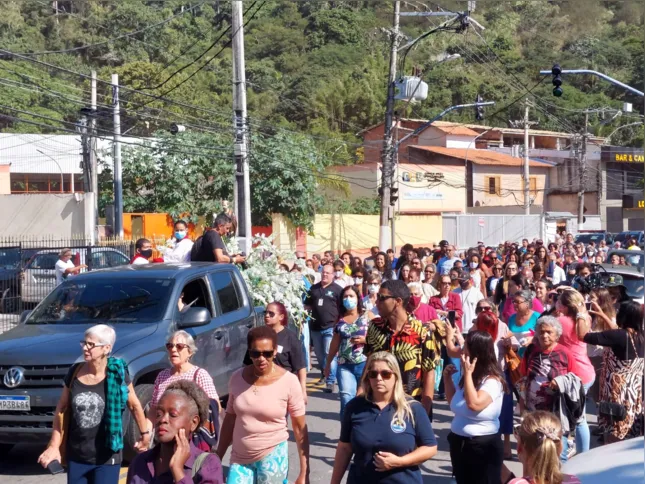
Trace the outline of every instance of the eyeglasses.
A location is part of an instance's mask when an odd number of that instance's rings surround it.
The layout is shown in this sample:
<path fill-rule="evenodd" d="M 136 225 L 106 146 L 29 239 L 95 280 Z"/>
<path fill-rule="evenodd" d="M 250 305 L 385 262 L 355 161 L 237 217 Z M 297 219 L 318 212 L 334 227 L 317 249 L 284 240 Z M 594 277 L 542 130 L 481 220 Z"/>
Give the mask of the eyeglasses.
<path fill-rule="evenodd" d="M 375 379 L 380 375 L 383 380 L 388 380 L 393 376 L 393 372 L 390 370 L 369 370 L 368 375 L 369 379 Z"/>
<path fill-rule="evenodd" d="M 396 296 L 378 294 L 377 297 L 377 301 L 383 302 L 388 299 L 396 299 Z"/>
<path fill-rule="evenodd" d="M 249 356 L 253 359 L 258 359 L 261 357 L 263 357 L 268 360 L 268 359 L 272 359 L 274 355 L 274 350 L 263 351 L 257 350 L 249 350 Z"/>
<path fill-rule="evenodd" d="M 441 285 L 451 285 L 451 282 L 447 282 L 443 281 L 442 280 Z"/>
<path fill-rule="evenodd" d="M 483 311 L 490 311 L 493 309 L 489 306 L 481 306 L 476 308 L 476 313 L 479 313 Z"/>
<path fill-rule="evenodd" d="M 177 344 L 171 343 L 167 343 L 165 346 L 168 351 L 171 351 L 176 347 L 179 352 L 189 347 L 187 344 L 181 343 L 175 343 Z"/>
<path fill-rule="evenodd" d="M 521 300 L 515 300 L 512 302 L 513 306 L 518 306 L 522 304 L 529 302 L 523 299 Z"/>
<path fill-rule="evenodd" d="M 96 347 L 100 347 L 107 346 L 107 344 L 101 343 L 96 343 L 88 341 L 79 341 L 80 345 L 83 350 L 86 346 L 90 351 Z"/>

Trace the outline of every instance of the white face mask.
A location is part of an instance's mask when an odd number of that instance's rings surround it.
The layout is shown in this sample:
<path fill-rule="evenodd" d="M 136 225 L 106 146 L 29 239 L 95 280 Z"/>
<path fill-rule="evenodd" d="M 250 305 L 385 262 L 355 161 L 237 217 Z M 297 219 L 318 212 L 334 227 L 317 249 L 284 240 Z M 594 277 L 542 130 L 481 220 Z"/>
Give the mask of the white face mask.
<path fill-rule="evenodd" d="M 592 251 L 588 251 L 587 254 L 590 258 L 591 257 L 594 255 L 594 252 Z"/>
<path fill-rule="evenodd" d="M 340 270 L 335 272 L 335 276 L 338 278 L 342 277 L 344 273 L 344 271 Z"/>
<path fill-rule="evenodd" d="M 368 287 L 368 291 L 370 294 L 374 294 L 378 293 L 380 286 L 377 284 L 370 284 Z"/>
<path fill-rule="evenodd" d="M 355 278 L 354 281 L 356 285 L 361 285 L 363 282 L 363 278 Z"/>
<path fill-rule="evenodd" d="M 478 263 L 474 262 L 472 262 L 471 261 L 470 266 L 472 269 L 476 269 L 478 267 Z"/>

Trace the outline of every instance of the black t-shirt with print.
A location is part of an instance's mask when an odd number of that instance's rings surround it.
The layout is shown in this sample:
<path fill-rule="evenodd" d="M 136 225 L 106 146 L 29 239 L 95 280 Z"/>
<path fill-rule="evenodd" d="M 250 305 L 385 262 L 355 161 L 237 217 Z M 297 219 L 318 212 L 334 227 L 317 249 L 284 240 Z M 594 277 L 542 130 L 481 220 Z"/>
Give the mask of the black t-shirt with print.
<path fill-rule="evenodd" d="M 277 354 L 275 358 L 275 363 L 279 366 L 290 372 L 295 374 L 300 370 L 306 367 L 301 344 L 296 333 L 286 328 L 277 333 Z M 243 364 L 248 365 L 253 364 L 247 349 L 244 359 Z"/>
<path fill-rule="evenodd" d="M 70 413 L 67 446 L 66 450 L 68 460 L 82 463 L 98 465 L 109 464 L 120 464 L 122 459 L 121 452 L 114 454 L 106 445 L 105 413 L 106 403 L 107 378 L 95 385 L 85 385 L 76 378 L 71 381 L 78 365 L 73 365 L 64 379 L 64 384 L 70 390 L 69 403 Z M 126 371 L 126 383 L 130 385 L 130 378 Z"/>

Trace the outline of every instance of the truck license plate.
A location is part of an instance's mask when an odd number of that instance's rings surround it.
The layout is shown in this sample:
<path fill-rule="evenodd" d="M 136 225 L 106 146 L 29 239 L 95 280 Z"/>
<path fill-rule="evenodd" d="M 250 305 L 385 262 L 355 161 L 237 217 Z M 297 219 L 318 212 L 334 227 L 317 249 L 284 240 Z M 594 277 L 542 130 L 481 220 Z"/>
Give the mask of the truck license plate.
<path fill-rule="evenodd" d="M 4 396 L 0 395 L 0 411 L 30 411 L 30 396 Z"/>

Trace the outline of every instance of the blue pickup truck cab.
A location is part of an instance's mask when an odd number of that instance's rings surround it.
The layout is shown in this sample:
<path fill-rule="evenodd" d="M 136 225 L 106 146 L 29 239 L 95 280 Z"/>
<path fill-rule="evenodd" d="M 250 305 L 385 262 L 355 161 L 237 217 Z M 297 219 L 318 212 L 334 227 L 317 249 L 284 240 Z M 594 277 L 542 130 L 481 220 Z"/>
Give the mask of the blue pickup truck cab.
<path fill-rule="evenodd" d="M 253 307 L 252 299 L 238 269 L 231 264 L 196 263 L 133 265 L 89 272 L 70 278 L 57 287 L 13 329 L 0 335 L 0 455 L 6 455 L 12 444 L 19 442 L 47 442 L 50 437 L 55 408 L 62 390 L 63 378 L 74 363 L 82 361 L 82 354 L 79 344 L 86 329 L 95 324 L 111 324 L 117 336 L 112 355 L 127 361 L 135 390 L 144 407 L 150 403 L 156 374 L 169 366 L 165 344 L 169 335 L 178 329 L 185 329 L 195 338 L 198 350 L 193 359 L 194 364 L 206 369 L 213 378 L 219 395 L 226 395 L 229 376 L 242 365 L 248 331 L 259 323 L 259 310 Z M 124 413 L 125 456 L 132 455 L 132 446 L 139 436 L 128 411 Z M 186 307 L 179 310 L 180 297 Z"/>

